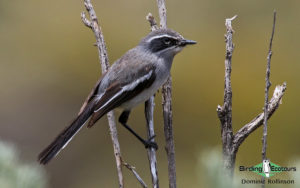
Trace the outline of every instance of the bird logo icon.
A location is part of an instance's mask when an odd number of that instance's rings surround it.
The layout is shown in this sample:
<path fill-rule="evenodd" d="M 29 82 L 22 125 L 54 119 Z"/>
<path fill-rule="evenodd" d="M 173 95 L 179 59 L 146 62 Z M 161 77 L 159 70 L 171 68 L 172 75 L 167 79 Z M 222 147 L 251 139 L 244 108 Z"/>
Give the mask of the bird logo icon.
<path fill-rule="evenodd" d="M 266 177 L 269 178 L 270 176 L 271 168 L 270 161 L 268 159 L 264 159 L 266 160 L 263 160 L 263 172 L 264 172 Z"/>

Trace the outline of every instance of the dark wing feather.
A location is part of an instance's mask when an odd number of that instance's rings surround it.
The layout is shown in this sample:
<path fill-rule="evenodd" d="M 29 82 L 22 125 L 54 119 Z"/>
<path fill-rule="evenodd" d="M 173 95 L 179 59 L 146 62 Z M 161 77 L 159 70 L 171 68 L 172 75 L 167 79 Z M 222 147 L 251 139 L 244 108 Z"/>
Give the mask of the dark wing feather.
<path fill-rule="evenodd" d="M 86 107 L 87 105 L 96 95 L 102 80 L 106 73 L 106 71 L 97 82 L 90 93 L 87 97 L 83 104 L 82 105 L 78 114 L 78 115 L 82 113 Z"/>
<path fill-rule="evenodd" d="M 78 114 L 78 115 L 69 126 L 64 129 L 54 140 L 51 144 L 40 153 L 38 157 L 38 161 L 42 164 L 46 164 L 59 153 L 62 148 L 66 145 L 79 130 L 93 113 L 96 101 L 92 99 L 94 99 L 100 85 L 103 77 L 106 74 L 103 74 L 103 75 L 97 82 L 93 89 L 88 96 L 82 106 Z"/>
<path fill-rule="evenodd" d="M 94 99 L 88 103 L 83 111 L 78 115 L 76 119 L 58 135 L 51 144 L 40 153 L 38 157 L 38 161 L 42 164 L 46 164 L 60 152 L 64 147 L 80 129 L 84 124 L 89 117 L 90 117 L 94 110 L 95 103 Z"/>
<path fill-rule="evenodd" d="M 98 120 L 104 115 L 115 108 L 120 106 L 123 103 L 133 98 L 139 94 L 145 89 L 150 87 L 153 83 L 154 82 L 156 77 L 155 72 L 153 67 L 150 71 L 149 70 L 149 67 L 147 67 L 146 71 L 152 72 L 149 78 L 144 80 L 136 85 L 133 89 L 124 91 L 120 94 L 116 96 L 115 95 L 121 91 L 123 86 L 125 85 L 122 86 L 119 81 L 115 81 L 106 91 L 99 101 L 97 103 L 95 107 L 95 109 L 99 109 L 101 110 L 96 110 L 91 117 L 91 118 L 87 127 L 89 128 L 93 126 L 97 120 Z M 105 105 L 102 109 L 100 108 L 104 105 Z M 109 101 L 108 105 L 106 103 Z M 113 99 L 111 98 L 114 97 Z"/>

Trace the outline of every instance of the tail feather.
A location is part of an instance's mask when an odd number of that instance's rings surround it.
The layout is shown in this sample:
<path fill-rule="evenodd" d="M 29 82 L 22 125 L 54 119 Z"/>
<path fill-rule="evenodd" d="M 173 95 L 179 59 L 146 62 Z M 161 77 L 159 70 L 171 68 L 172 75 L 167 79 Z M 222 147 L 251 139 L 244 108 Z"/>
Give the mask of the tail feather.
<path fill-rule="evenodd" d="M 46 164 L 60 152 L 71 140 L 82 127 L 92 114 L 94 109 L 94 101 L 91 101 L 86 107 L 71 124 L 62 131 L 55 139 L 51 144 L 40 153 L 38 157 L 38 161 L 42 164 Z"/>

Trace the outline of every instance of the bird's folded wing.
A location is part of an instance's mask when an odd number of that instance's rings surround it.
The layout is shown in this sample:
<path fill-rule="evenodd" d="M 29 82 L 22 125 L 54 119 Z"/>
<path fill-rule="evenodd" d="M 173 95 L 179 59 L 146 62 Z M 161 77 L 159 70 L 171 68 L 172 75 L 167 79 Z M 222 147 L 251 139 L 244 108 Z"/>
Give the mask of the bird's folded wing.
<path fill-rule="evenodd" d="M 88 103 L 92 101 L 92 99 L 96 96 L 99 86 L 101 83 L 102 79 L 105 75 L 106 74 L 105 72 L 97 82 L 90 93 L 89 94 L 82 105 L 79 112 L 78 111 L 78 115 L 79 115 L 84 111 L 87 106 Z"/>
<path fill-rule="evenodd" d="M 141 71 L 139 71 L 140 73 L 139 74 L 135 74 L 130 82 L 123 83 L 122 80 L 116 80 L 110 84 L 110 85 L 106 90 L 103 95 L 100 96 L 100 98 L 96 104 L 94 112 L 92 115 L 88 125 L 88 127 L 92 127 L 96 121 L 102 117 L 105 114 L 110 111 L 119 106 L 123 103 L 133 98 L 139 94 L 145 89 L 150 87 L 153 83 L 154 82 L 156 77 L 155 72 L 155 68 L 153 67 L 145 67 L 145 69 Z"/>

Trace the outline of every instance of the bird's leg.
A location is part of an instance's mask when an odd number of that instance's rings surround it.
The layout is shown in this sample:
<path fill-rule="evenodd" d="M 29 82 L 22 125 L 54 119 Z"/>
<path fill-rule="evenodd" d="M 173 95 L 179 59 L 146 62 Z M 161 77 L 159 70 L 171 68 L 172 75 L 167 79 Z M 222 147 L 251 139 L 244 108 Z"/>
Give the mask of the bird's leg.
<path fill-rule="evenodd" d="M 123 111 L 119 118 L 119 122 L 128 130 L 140 141 L 144 144 L 145 148 L 149 148 L 150 147 L 155 149 L 156 150 L 158 149 L 158 145 L 153 141 L 151 141 L 155 136 L 155 135 L 150 138 L 147 140 L 146 140 L 141 137 L 132 129 L 128 126 L 127 122 L 129 117 L 130 111 Z"/>

